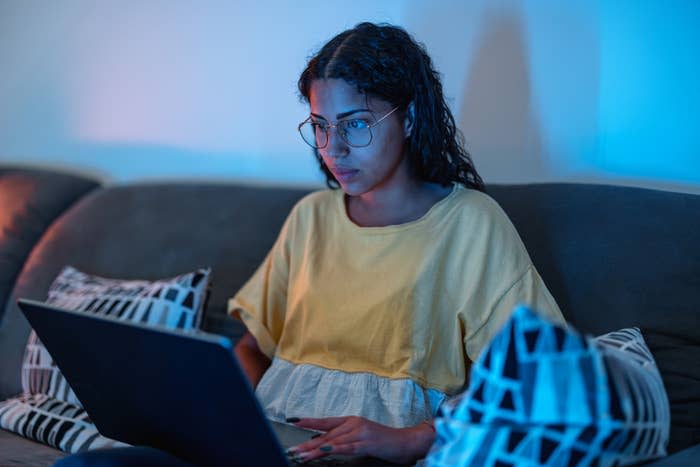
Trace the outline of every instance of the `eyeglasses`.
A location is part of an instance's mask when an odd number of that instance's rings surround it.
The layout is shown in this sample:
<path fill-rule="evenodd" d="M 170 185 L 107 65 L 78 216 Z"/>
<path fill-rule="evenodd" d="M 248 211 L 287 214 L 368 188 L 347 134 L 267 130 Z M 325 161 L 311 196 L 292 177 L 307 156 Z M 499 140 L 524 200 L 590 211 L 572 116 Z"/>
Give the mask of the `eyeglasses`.
<path fill-rule="evenodd" d="M 366 147 L 372 142 L 372 136 L 371 128 L 377 125 L 383 120 L 396 111 L 400 107 L 397 106 L 373 123 L 366 119 L 352 119 L 340 120 L 335 123 L 324 123 L 312 120 L 312 115 L 298 125 L 298 130 L 305 142 L 313 148 L 318 149 L 324 148 L 328 145 L 330 128 L 335 127 L 339 135 L 345 143 L 352 147 Z"/>

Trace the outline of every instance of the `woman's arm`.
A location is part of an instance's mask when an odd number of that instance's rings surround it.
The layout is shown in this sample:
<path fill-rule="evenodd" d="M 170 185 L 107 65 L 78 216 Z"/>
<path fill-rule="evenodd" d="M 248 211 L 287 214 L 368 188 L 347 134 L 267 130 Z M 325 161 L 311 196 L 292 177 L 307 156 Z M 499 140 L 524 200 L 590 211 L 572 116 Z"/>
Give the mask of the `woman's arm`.
<path fill-rule="evenodd" d="M 259 348 L 256 340 L 250 332 L 246 332 L 237 343 L 234 349 L 234 352 L 243 370 L 253 387 L 256 388 L 258 383 L 267 369 L 271 365 L 271 361 Z"/>

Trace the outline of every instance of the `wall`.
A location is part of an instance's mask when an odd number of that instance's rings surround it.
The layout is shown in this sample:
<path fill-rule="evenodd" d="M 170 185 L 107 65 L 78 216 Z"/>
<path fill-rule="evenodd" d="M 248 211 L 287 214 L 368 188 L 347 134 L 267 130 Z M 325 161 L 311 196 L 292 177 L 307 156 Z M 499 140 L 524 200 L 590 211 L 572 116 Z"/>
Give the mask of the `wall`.
<path fill-rule="evenodd" d="M 699 92 L 700 4 L 694 1 L 517 1 L 479 0 L 309 2 L 273 1 L 246 2 L 122 1 L 118 2 L 7 0 L 0 2 L 0 161 L 76 169 L 116 182 L 155 179 L 207 178 L 288 184 L 321 184 L 321 178 L 310 153 L 296 133 L 296 125 L 309 112 L 296 95 L 296 80 L 308 56 L 337 32 L 362 20 L 387 21 L 403 25 L 426 45 L 443 77 L 446 95 L 479 171 L 488 182 L 586 181 L 634 185 L 700 193 Z"/>

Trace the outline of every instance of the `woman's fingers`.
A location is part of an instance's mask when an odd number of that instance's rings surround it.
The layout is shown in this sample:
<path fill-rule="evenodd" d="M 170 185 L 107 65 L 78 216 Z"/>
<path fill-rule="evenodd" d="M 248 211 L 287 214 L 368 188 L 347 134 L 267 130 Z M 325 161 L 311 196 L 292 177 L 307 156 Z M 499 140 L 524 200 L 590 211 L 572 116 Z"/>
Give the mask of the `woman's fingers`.
<path fill-rule="evenodd" d="M 379 428 L 380 426 L 359 417 L 342 417 L 342 419 L 331 420 L 326 426 L 334 426 L 334 428 L 320 436 L 287 450 L 296 461 L 308 461 L 330 455 L 351 455 L 355 456 L 368 454 L 372 443 L 371 436 L 372 428 Z M 320 426 L 316 422 L 313 426 Z"/>
<path fill-rule="evenodd" d="M 301 452 L 314 450 L 333 441 L 336 438 L 352 431 L 353 428 L 351 423 L 348 423 L 350 417 L 339 417 L 332 419 L 303 419 L 295 425 L 302 427 L 323 430 L 322 426 L 327 428 L 332 427 L 325 433 L 289 449 L 289 452 Z M 302 425 L 302 420 L 315 420 L 315 422 L 306 425 Z M 322 422 L 329 420 L 328 424 L 316 422 Z"/>
<path fill-rule="evenodd" d="M 432 443 L 435 433 L 431 430 L 433 436 L 427 437 L 424 433 L 426 429 L 424 424 L 405 428 L 394 428 L 359 417 L 342 417 L 327 421 L 328 425 L 324 425 L 322 420 L 310 422 L 307 426 L 335 426 L 331 430 L 316 438 L 289 449 L 288 453 L 297 461 L 308 461 L 329 455 L 371 456 L 398 463 L 413 462 L 424 454 L 427 450 L 426 442 Z"/>
<path fill-rule="evenodd" d="M 322 451 L 328 454 L 362 455 L 362 453 L 354 451 L 367 451 L 367 449 L 372 442 L 356 430 L 351 431 L 334 437 L 328 440 L 318 448 L 326 446 L 326 448 Z M 352 452 L 347 451 L 352 447 Z"/>
<path fill-rule="evenodd" d="M 348 442 L 350 443 L 336 444 L 324 444 L 315 449 L 298 453 L 297 455 L 293 456 L 296 460 L 303 462 L 309 461 L 330 455 L 336 455 L 359 456 L 365 455 L 365 453 L 361 442 Z"/>
<path fill-rule="evenodd" d="M 321 437 L 315 438 L 300 444 L 292 447 L 288 449 L 288 453 L 292 454 L 312 451 L 317 449 L 321 446 L 328 443 L 324 438 L 323 434 Z"/>
<path fill-rule="evenodd" d="M 331 417 L 329 418 L 303 418 L 299 419 L 293 424 L 299 427 L 316 430 L 325 431 L 329 431 L 338 426 L 344 423 L 350 417 Z"/>

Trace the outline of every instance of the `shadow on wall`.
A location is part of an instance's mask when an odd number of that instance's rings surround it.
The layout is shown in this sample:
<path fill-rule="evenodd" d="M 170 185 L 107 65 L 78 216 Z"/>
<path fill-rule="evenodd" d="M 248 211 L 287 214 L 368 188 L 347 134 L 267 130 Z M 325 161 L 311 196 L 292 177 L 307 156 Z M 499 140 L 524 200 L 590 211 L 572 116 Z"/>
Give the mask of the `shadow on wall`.
<path fill-rule="evenodd" d="M 537 116 L 533 109 L 531 94 L 530 74 L 526 47 L 523 43 L 523 28 L 518 12 L 493 10 L 484 14 L 482 34 L 478 38 L 472 62 L 469 66 L 457 123 L 464 133 L 466 144 L 478 171 L 487 182 L 501 182 L 516 181 L 520 183 L 531 181 L 546 181 L 553 178 L 544 153 Z"/>

